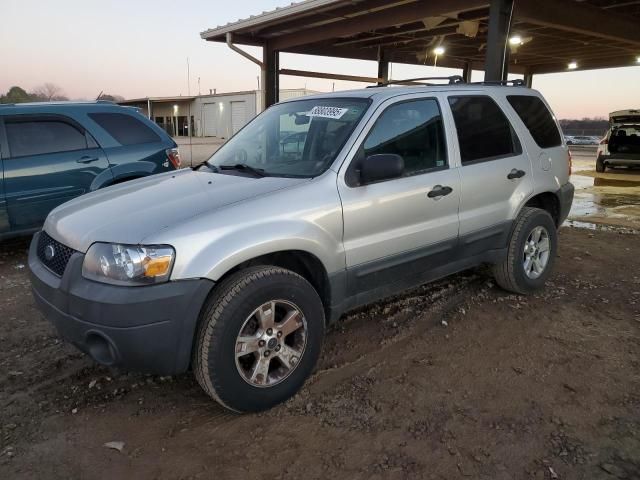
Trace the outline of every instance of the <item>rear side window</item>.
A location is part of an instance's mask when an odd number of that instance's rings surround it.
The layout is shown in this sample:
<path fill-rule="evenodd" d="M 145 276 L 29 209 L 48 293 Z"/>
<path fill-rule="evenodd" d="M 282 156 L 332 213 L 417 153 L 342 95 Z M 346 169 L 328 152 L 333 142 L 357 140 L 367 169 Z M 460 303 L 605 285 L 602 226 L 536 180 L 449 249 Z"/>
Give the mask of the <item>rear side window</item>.
<path fill-rule="evenodd" d="M 158 142 L 160 138 L 155 132 L 141 121 L 130 115 L 119 113 L 90 113 L 89 117 L 97 123 L 113 137 L 116 141 L 122 145 L 131 145 Z"/>
<path fill-rule="evenodd" d="M 84 133 L 72 125 L 61 120 L 46 119 L 40 120 L 34 119 L 32 120 L 6 120 L 5 124 L 8 143 L 11 157 L 20 157 L 52 153 L 80 150 L 87 148 L 87 141 Z"/>
<path fill-rule="evenodd" d="M 436 168 L 445 167 L 447 163 L 447 155 L 441 114 L 437 101 L 433 99 L 426 99 L 399 103 L 391 106 L 380 115 L 364 143 L 364 157 L 376 154 L 397 154 L 404 158 L 405 169 L 405 175 L 413 175 Z"/>
<path fill-rule="evenodd" d="M 522 152 L 520 144 L 507 118 L 494 100 L 487 96 L 457 96 L 448 98 L 455 122 L 460 148 L 461 162 L 466 164 L 517 155 Z"/>
<path fill-rule="evenodd" d="M 542 148 L 549 148 L 559 146 L 562 144 L 561 136 L 550 112 L 542 100 L 535 96 L 515 95 L 507 96 L 508 101 L 528 129 L 537 145 Z"/>

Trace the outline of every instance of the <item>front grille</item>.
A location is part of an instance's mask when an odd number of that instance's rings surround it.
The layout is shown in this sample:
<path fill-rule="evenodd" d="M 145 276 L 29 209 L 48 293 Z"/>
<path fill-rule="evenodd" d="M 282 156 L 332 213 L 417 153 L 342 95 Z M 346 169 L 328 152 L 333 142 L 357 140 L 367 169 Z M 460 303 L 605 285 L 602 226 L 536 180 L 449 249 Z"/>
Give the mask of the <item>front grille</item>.
<path fill-rule="evenodd" d="M 62 276 L 71 257 L 75 251 L 50 237 L 46 232 L 42 231 L 38 240 L 37 251 L 37 255 L 41 262 L 50 270 L 58 276 Z"/>

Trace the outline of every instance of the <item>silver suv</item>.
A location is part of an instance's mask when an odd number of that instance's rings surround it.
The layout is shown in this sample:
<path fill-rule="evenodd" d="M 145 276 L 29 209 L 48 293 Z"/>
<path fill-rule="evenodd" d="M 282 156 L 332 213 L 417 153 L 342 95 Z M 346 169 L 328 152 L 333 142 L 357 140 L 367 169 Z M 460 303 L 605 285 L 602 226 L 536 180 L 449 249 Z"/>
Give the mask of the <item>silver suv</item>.
<path fill-rule="evenodd" d="M 294 395 L 310 375 L 320 355 L 325 329 L 347 310 L 480 264 L 491 264 L 499 286 L 523 295 L 541 288 L 550 276 L 557 250 L 557 228 L 567 216 L 573 197 L 569 153 L 550 110 L 538 92 L 518 86 L 470 85 L 383 87 L 300 98 L 274 105 L 252 121 L 199 168 L 171 172 L 110 187 L 73 200 L 55 209 L 32 242 L 29 259 L 34 296 L 41 310 L 53 322 L 60 335 L 103 365 L 166 375 L 192 370 L 205 392 L 229 409 L 241 412 L 265 410 Z"/>

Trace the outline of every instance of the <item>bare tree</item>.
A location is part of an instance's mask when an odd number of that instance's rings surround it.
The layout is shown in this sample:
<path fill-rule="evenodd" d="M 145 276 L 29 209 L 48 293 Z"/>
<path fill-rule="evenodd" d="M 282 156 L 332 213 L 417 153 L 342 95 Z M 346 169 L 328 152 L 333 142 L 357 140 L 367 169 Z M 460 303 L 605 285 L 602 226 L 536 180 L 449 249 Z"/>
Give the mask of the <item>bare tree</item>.
<path fill-rule="evenodd" d="M 125 99 L 123 96 L 114 94 L 101 94 L 98 98 L 98 100 L 106 100 L 116 102 L 116 103 L 124 101 Z"/>
<path fill-rule="evenodd" d="M 32 93 L 34 95 L 45 101 L 66 100 L 68 99 L 64 94 L 63 90 L 58 86 L 52 83 L 47 83 L 35 88 Z"/>

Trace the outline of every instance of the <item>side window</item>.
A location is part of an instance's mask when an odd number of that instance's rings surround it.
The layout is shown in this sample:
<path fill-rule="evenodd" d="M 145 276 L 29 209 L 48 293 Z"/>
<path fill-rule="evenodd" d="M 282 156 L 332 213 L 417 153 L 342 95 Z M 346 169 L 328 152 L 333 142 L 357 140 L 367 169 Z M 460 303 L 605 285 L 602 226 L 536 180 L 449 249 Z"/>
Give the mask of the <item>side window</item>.
<path fill-rule="evenodd" d="M 460 149 L 462 165 L 476 162 L 517 155 L 522 152 L 521 146 L 507 118 L 494 100 L 487 96 L 457 96 L 448 98 L 455 122 Z"/>
<path fill-rule="evenodd" d="M 541 99 L 535 96 L 521 95 L 510 95 L 506 97 L 510 104 L 528 129 L 537 145 L 542 148 L 548 148 L 560 146 L 562 143 L 560 133 L 549 110 Z"/>
<path fill-rule="evenodd" d="M 364 158 L 377 154 L 397 154 L 403 157 L 405 166 L 405 175 L 410 176 L 447 165 L 447 153 L 442 118 L 438 103 L 435 99 L 425 99 L 399 103 L 388 107 L 379 117 L 364 142 L 360 156 Z"/>
<path fill-rule="evenodd" d="M 31 118 L 29 120 L 15 119 L 9 119 L 5 120 L 6 133 L 11 157 L 20 157 L 52 153 L 80 150 L 87 148 L 87 141 L 85 134 L 72 125 L 61 120 L 45 119 L 40 120 Z"/>
<path fill-rule="evenodd" d="M 110 134 L 116 141 L 122 145 L 131 145 L 157 142 L 161 139 L 154 131 L 142 122 L 131 115 L 120 113 L 91 113 L 87 115 Z"/>

